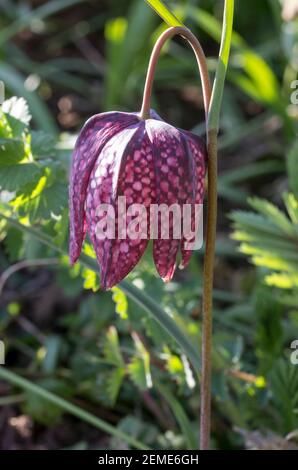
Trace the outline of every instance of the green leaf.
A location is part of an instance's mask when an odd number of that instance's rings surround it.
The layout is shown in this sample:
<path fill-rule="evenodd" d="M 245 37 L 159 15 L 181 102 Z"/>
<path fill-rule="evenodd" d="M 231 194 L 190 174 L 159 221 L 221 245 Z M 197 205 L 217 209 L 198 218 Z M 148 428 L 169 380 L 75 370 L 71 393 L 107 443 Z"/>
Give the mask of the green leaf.
<path fill-rule="evenodd" d="M 91 289 L 94 293 L 98 290 L 100 285 L 98 273 L 94 272 L 94 271 L 84 267 L 81 274 L 84 280 L 83 288 L 88 290 Z"/>
<path fill-rule="evenodd" d="M 249 213 L 241 211 L 234 212 L 231 217 L 234 222 L 234 232 L 232 236 L 234 239 L 241 242 L 240 251 L 245 254 L 250 256 L 253 263 L 267 269 L 264 273 L 264 278 L 266 285 L 284 290 L 297 289 L 298 285 L 298 256 L 297 252 L 298 238 L 298 202 L 293 194 L 284 194 L 283 199 L 289 215 L 289 219 L 284 212 L 268 201 L 256 198 L 250 199 L 250 205 L 259 213 Z M 288 304 L 289 298 L 283 297 Z M 284 301 L 281 297 L 280 302 Z"/>
<path fill-rule="evenodd" d="M 127 310 L 128 312 L 128 304 L 126 296 L 123 291 L 119 288 L 117 287 L 113 287 L 112 290 L 113 294 L 112 298 L 115 303 L 116 307 L 115 308 L 116 311 L 122 319 L 126 320 L 128 317 Z"/>
<path fill-rule="evenodd" d="M 170 315 L 163 310 L 155 301 L 144 292 L 132 284 L 127 281 L 122 281 L 120 284 L 121 288 L 126 294 L 131 299 L 159 323 L 159 324 L 176 342 L 185 353 L 188 358 L 197 372 L 200 372 L 200 356 L 197 349 L 193 345 L 181 329 L 177 325 Z M 38 230 L 20 223 L 17 220 L 10 217 L 2 209 L 1 216 L 7 220 L 9 224 L 30 235 L 37 239 L 42 243 L 48 246 L 52 249 L 62 254 L 67 255 L 67 251 L 53 242 L 53 240 L 44 233 Z M 80 259 L 80 263 L 97 272 L 98 272 L 97 261 L 83 254 Z"/>
<path fill-rule="evenodd" d="M 42 131 L 31 131 L 31 150 L 32 154 L 36 160 L 54 157 L 55 153 L 55 139 L 50 135 Z"/>
<path fill-rule="evenodd" d="M 246 93 L 257 101 L 271 105 L 277 105 L 280 101 L 279 84 L 274 73 L 268 64 L 256 53 L 250 50 L 241 50 L 240 54 L 235 54 L 232 61 L 233 65 L 243 70 L 245 74 L 234 71 L 230 76 L 231 80 L 241 88 Z"/>
<path fill-rule="evenodd" d="M 115 327 L 111 326 L 108 331 L 106 337 L 106 341 L 104 347 L 104 354 L 105 358 L 110 364 L 121 368 L 125 366 L 124 360 L 120 350 L 119 342 L 118 333 Z"/>
<path fill-rule="evenodd" d="M 152 387 L 152 380 L 150 368 L 150 355 L 137 334 L 133 332 L 133 337 L 136 348 L 137 353 L 132 359 L 128 367 L 128 372 L 132 380 L 141 390 L 145 390 Z"/>
<path fill-rule="evenodd" d="M 130 378 L 139 389 L 145 391 L 148 387 L 147 378 L 144 366 L 144 364 L 143 360 L 139 357 L 135 356 L 136 357 L 133 357 L 127 368 Z"/>
<path fill-rule="evenodd" d="M 295 236 L 295 231 L 290 221 L 283 212 L 279 209 L 273 204 L 263 199 L 255 198 L 250 198 L 248 202 L 252 207 L 260 213 L 264 215 L 272 224 L 279 228 L 282 232 L 291 237 Z"/>
<path fill-rule="evenodd" d="M 248 46 L 243 38 L 237 33 L 234 30 L 231 37 L 231 42 L 233 50 L 233 54 L 231 58 L 231 64 L 233 67 L 229 72 L 228 79 L 234 83 L 247 94 L 260 102 L 268 104 L 278 111 L 282 109 L 281 103 L 283 104 L 280 92 L 280 88 L 274 72 L 267 62 L 257 53 Z M 221 22 L 208 12 L 200 8 L 190 6 L 186 11 L 187 15 L 195 20 L 202 30 L 219 43 L 221 39 L 221 31 L 222 27 Z M 221 68 L 220 73 L 225 73 L 225 66 L 218 64 Z"/>
<path fill-rule="evenodd" d="M 221 39 L 221 43 L 217 65 L 215 79 L 213 85 L 208 118 L 208 130 L 212 131 L 216 130 L 218 133 L 219 127 L 220 113 L 221 109 L 225 80 L 228 67 L 233 30 L 234 8 L 234 0 L 225 0 L 224 5 L 224 11 L 222 31 Z"/>
<path fill-rule="evenodd" d="M 15 262 L 20 259 L 23 249 L 23 235 L 20 231 L 13 227 L 8 228 L 6 236 L 4 240 L 5 250 L 8 255 L 9 259 L 11 262 Z"/>
<path fill-rule="evenodd" d="M 33 418 L 36 422 L 47 426 L 52 425 L 57 422 L 58 418 L 61 416 L 63 411 L 60 407 L 53 403 L 50 403 L 42 397 L 35 394 L 28 390 L 25 393 L 26 400 L 23 408 L 24 412 Z M 67 385 L 63 381 L 49 378 L 39 381 L 38 386 L 46 390 L 57 393 L 62 394 L 67 397 L 71 396 L 71 391 Z"/>
<path fill-rule="evenodd" d="M 46 338 L 44 345 L 46 353 L 41 366 L 42 369 L 45 373 L 50 374 L 55 372 L 59 355 L 59 352 L 61 347 L 62 339 L 60 336 L 56 335 L 51 335 Z"/>
<path fill-rule="evenodd" d="M 40 219 L 44 219 L 48 220 L 52 218 L 52 214 L 59 216 L 63 211 L 67 204 L 67 188 L 65 184 L 57 181 L 50 186 L 42 190 L 35 196 L 29 199 L 21 206 L 24 213 L 29 214 L 30 219 L 32 222 Z"/>
<path fill-rule="evenodd" d="M 285 167 L 283 163 L 275 160 L 266 160 L 264 161 L 260 161 L 243 166 L 227 171 L 221 173 L 219 180 L 222 184 L 229 185 L 233 185 L 259 177 L 264 176 L 275 173 L 280 174 L 284 172 Z"/>
<path fill-rule="evenodd" d="M 297 139 L 289 152 L 287 156 L 287 165 L 289 181 L 290 188 L 291 190 L 294 194 L 297 199 L 298 199 L 298 142 Z"/>
<path fill-rule="evenodd" d="M 176 16 L 172 13 L 163 1 L 159 0 L 146 0 L 147 2 L 155 11 L 168 25 L 173 27 L 178 26 L 184 26 L 182 22 L 180 22 Z"/>
<path fill-rule="evenodd" d="M 270 370 L 274 361 L 279 357 L 282 351 L 283 341 L 282 315 L 283 311 L 282 305 L 278 302 L 278 298 L 274 294 L 270 288 L 262 286 L 257 289 L 254 305 L 257 320 L 256 325 L 256 334 L 255 338 L 256 342 L 256 353 L 259 359 L 261 374 L 264 374 Z"/>
<path fill-rule="evenodd" d="M 19 162 L 24 159 L 25 153 L 24 142 L 20 139 L 14 138 L 8 139 L 10 138 L 0 138 L 0 168 L 9 166 Z"/>
<path fill-rule="evenodd" d="M 15 137 L 20 135 L 24 128 L 28 126 L 30 122 L 31 118 L 27 102 L 23 97 L 19 98 L 15 96 L 3 102 L 2 107 L 3 112 L 5 113 L 9 123 L 13 131 L 13 134 Z"/>
<path fill-rule="evenodd" d="M 289 359 L 285 360 L 280 358 L 275 364 L 269 378 L 269 382 L 271 386 L 272 400 L 275 406 L 275 410 L 279 411 L 280 418 L 283 422 L 284 434 L 287 434 L 297 428 L 298 424 L 298 416 L 297 412 L 298 406 L 298 368 L 292 365 Z"/>
<path fill-rule="evenodd" d="M 30 183 L 37 181 L 41 175 L 41 169 L 34 163 L 25 163 L 23 164 L 0 167 L 0 189 L 13 192 L 21 190 L 24 186 Z M 1 157 L 1 150 L 0 155 Z"/>
<path fill-rule="evenodd" d="M 169 405 L 180 427 L 187 444 L 187 450 L 196 450 L 198 445 L 197 440 L 198 442 L 198 437 L 195 432 L 183 407 L 180 402 L 171 392 L 169 388 L 159 383 L 157 384 L 157 388 L 161 393 L 166 401 Z"/>
<path fill-rule="evenodd" d="M 288 212 L 293 224 L 298 227 L 298 198 L 296 198 L 294 194 L 285 193 L 283 198 Z"/>
<path fill-rule="evenodd" d="M 125 368 L 123 367 L 118 367 L 113 370 L 107 374 L 104 386 L 105 386 L 105 392 L 107 396 L 109 404 L 113 408 L 117 400 L 123 380 L 125 376 Z"/>
<path fill-rule="evenodd" d="M 140 442 L 129 434 L 124 432 L 88 412 L 51 392 L 16 374 L 3 367 L 0 367 L 0 378 L 7 381 L 38 397 L 55 406 L 58 407 L 64 411 L 69 413 L 101 430 L 126 442 L 137 449 L 146 450 L 151 450 L 144 443 Z"/>
<path fill-rule="evenodd" d="M 123 101 L 123 96 L 125 93 L 127 84 L 132 72 L 137 55 L 143 52 L 148 43 L 148 37 L 150 37 L 154 24 L 155 18 L 153 13 L 146 6 L 142 1 L 137 0 L 131 4 L 127 20 L 121 17 L 109 21 L 106 25 L 105 34 L 107 41 L 107 51 L 109 67 L 105 79 L 105 108 L 112 109 Z"/>

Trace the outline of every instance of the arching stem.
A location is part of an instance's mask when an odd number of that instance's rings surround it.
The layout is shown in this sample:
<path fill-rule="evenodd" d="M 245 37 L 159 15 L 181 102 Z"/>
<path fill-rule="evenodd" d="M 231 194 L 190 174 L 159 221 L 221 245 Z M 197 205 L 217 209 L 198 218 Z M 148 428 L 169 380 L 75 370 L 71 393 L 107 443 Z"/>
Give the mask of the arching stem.
<path fill-rule="evenodd" d="M 166 41 L 177 35 L 183 36 L 191 46 L 195 54 L 197 61 L 200 73 L 202 84 L 203 95 L 206 118 L 206 124 L 208 119 L 208 113 L 211 96 L 211 88 L 210 81 L 206 59 L 204 52 L 198 40 L 189 29 L 182 27 L 173 27 L 166 30 L 158 39 L 152 52 L 148 68 L 144 91 L 143 100 L 140 116 L 143 119 L 148 119 L 150 116 L 150 108 L 152 88 L 154 77 L 156 67 L 161 50 Z"/>
<path fill-rule="evenodd" d="M 176 35 L 180 35 L 189 42 L 196 56 L 201 78 L 206 119 L 206 126 L 208 157 L 208 202 L 206 244 L 206 252 L 204 262 L 204 273 L 202 335 L 202 356 L 200 426 L 200 450 L 206 450 L 210 448 L 211 410 L 212 340 L 212 323 L 213 291 L 217 214 L 217 179 L 218 141 L 219 119 L 225 80 L 229 57 L 232 35 L 234 7 L 234 0 L 225 0 L 225 4 L 221 45 L 218 64 L 212 93 L 205 54 L 198 40 L 188 28 L 178 26 L 167 29 L 158 39 L 152 52 L 147 74 L 140 117 L 144 119 L 150 118 L 150 107 L 152 88 L 156 66 L 162 48 L 166 41 Z"/>

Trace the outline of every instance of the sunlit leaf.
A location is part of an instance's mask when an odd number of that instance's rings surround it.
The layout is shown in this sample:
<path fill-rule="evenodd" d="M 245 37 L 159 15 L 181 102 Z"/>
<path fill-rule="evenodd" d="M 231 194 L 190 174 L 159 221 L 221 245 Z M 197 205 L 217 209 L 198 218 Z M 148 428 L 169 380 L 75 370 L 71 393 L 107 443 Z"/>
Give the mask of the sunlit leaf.
<path fill-rule="evenodd" d="M 15 138 L 10 139 L 6 138 L 0 138 L 0 167 L 6 167 L 10 165 L 14 165 L 16 163 L 22 161 L 25 156 L 25 151 L 24 144 L 23 140 Z"/>
<path fill-rule="evenodd" d="M 2 167 L 0 162 L 0 188 L 4 190 L 11 191 L 19 191 L 26 185 L 31 182 L 36 180 L 41 174 L 41 169 L 34 163 L 26 163 L 19 165 L 11 165 Z M 1 155 L 1 149 L 0 151 L 0 157 Z"/>
<path fill-rule="evenodd" d="M 128 309 L 128 305 L 127 298 L 125 294 L 121 289 L 116 286 L 112 288 L 113 296 L 112 295 L 113 300 L 115 303 L 115 307 L 116 313 L 118 313 L 120 317 L 124 320 L 128 318 L 128 314 L 127 313 Z"/>
<path fill-rule="evenodd" d="M 170 10 L 163 1 L 159 0 L 146 0 L 147 2 L 156 12 L 168 25 L 173 27 L 178 26 L 183 26 L 183 22 L 182 24 L 178 19 Z"/>

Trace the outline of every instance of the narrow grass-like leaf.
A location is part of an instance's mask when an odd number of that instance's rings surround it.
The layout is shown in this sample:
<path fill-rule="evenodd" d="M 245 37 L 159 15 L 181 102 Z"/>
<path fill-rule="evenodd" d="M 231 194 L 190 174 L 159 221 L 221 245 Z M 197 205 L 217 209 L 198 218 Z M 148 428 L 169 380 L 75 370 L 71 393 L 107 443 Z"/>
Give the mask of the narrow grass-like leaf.
<path fill-rule="evenodd" d="M 180 427 L 187 444 L 187 450 L 197 450 L 197 438 L 192 427 L 188 417 L 179 401 L 171 392 L 169 388 L 159 383 L 160 384 L 156 384 L 157 388 L 161 393 L 166 401 L 169 405 Z"/>
<path fill-rule="evenodd" d="M 125 433 L 113 426 L 88 412 L 51 392 L 16 374 L 3 367 L 0 367 L 0 378 L 6 381 L 51 403 L 76 417 L 109 434 L 120 439 L 137 449 L 144 450 L 149 450 L 149 448 L 143 443 L 132 437 L 127 433 Z"/>
<path fill-rule="evenodd" d="M 184 26 L 182 22 L 173 14 L 165 4 L 163 1 L 159 0 L 146 0 L 146 1 L 155 11 L 168 25 L 173 27 L 178 26 Z"/>
<path fill-rule="evenodd" d="M 176 324 L 173 320 L 152 298 L 135 286 L 127 281 L 123 281 L 118 285 L 125 293 L 130 298 L 147 312 L 153 319 L 157 321 L 164 330 L 167 331 L 180 347 L 186 355 L 192 364 L 195 370 L 199 373 L 200 367 L 200 357 L 198 352 L 190 342 L 184 333 Z M 64 255 L 68 253 L 62 248 L 53 243 L 52 239 L 34 228 L 23 225 L 16 220 L 10 217 L 5 215 L 5 213 L 1 213 L 1 216 L 7 220 L 10 224 L 19 229 L 30 234 L 42 243 L 59 252 Z M 81 263 L 93 271 L 98 272 L 97 261 L 83 254 L 80 259 Z"/>

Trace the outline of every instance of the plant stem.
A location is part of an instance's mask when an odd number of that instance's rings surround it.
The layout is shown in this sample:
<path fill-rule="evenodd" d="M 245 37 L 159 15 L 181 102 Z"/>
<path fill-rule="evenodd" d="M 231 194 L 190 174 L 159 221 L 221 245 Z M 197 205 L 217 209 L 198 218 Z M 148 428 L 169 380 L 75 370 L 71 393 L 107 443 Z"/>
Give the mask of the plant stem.
<path fill-rule="evenodd" d="M 201 381 L 200 436 L 200 450 L 206 450 L 210 448 L 211 412 L 212 359 L 212 318 L 213 296 L 214 269 L 216 240 L 217 210 L 217 180 L 218 138 L 219 122 L 222 99 L 226 74 L 229 58 L 233 26 L 234 0 L 225 0 L 222 37 L 217 70 L 213 88 L 208 118 L 208 131 L 207 135 L 208 141 L 208 208 L 207 219 L 206 252 L 204 262 L 204 274 L 202 335 L 202 370 Z"/>
<path fill-rule="evenodd" d="M 0 279 L 0 295 L 1 295 L 4 287 L 10 276 L 14 274 L 20 270 L 31 267 L 38 267 L 43 266 L 56 265 L 60 262 L 58 258 L 47 258 L 45 259 L 40 259 L 24 260 L 17 263 L 11 266 L 1 274 Z"/>
<path fill-rule="evenodd" d="M 166 41 L 177 35 L 183 36 L 191 46 L 196 57 L 200 73 L 202 84 L 203 95 L 206 118 L 207 123 L 208 113 L 211 97 L 211 88 L 207 64 L 205 55 L 200 43 L 190 30 L 184 27 L 173 27 L 168 29 L 160 35 L 153 49 L 150 60 L 147 73 L 146 81 L 144 89 L 143 101 L 140 115 L 142 119 L 150 119 L 150 107 L 152 88 L 154 77 L 156 67 L 161 50 Z"/>
<path fill-rule="evenodd" d="M 214 267 L 215 257 L 216 234 L 217 218 L 217 131 L 213 130 L 208 132 L 208 203 L 207 222 L 206 245 L 206 252 L 204 262 L 204 277 L 203 298 L 202 313 L 203 311 L 202 328 L 202 346 L 201 361 L 202 365 L 201 374 L 200 432 L 200 449 L 205 450 L 209 449 L 210 441 L 211 415 L 211 383 L 212 361 L 211 357 L 212 351 L 212 318 L 213 296 Z"/>

